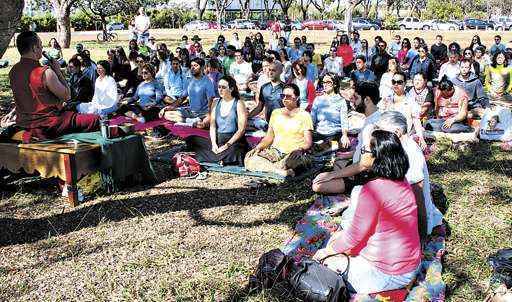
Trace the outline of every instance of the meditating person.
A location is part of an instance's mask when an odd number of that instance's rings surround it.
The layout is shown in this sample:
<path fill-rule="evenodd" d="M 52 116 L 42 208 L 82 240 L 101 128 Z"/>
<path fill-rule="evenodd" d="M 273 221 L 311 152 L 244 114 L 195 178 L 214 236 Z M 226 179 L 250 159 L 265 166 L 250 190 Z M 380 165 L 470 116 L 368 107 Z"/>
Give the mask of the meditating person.
<path fill-rule="evenodd" d="M 398 61 L 396 58 L 391 58 L 388 62 L 388 71 L 382 75 L 379 88 L 381 98 L 389 97 L 393 95 L 393 88 L 392 81 L 393 75 L 397 72 L 401 71 L 400 68 Z"/>
<path fill-rule="evenodd" d="M 368 68 L 367 69 L 366 59 L 365 57 L 360 55 L 356 57 L 355 62 L 356 69 L 352 71 L 351 75 L 354 77 L 357 82 L 366 81 L 376 81 L 376 77 L 373 71 Z"/>
<path fill-rule="evenodd" d="M 484 109 L 490 106 L 489 101 L 486 94 L 485 94 L 483 85 L 481 81 L 477 75 L 472 71 L 472 61 L 468 59 L 464 58 L 461 62 L 460 69 L 460 73 L 457 77 L 453 79 L 453 84 L 463 88 L 469 98 L 468 103 L 468 109 L 470 117 L 479 117 L 483 116 Z"/>
<path fill-rule="evenodd" d="M 205 60 L 198 58 L 192 59 L 191 68 L 192 77 L 189 81 L 187 89 L 187 93 L 189 100 L 189 105 L 181 107 L 182 102 L 178 101 L 165 107 L 160 111 L 159 116 L 171 121 L 178 122 L 187 122 L 187 120 L 192 123 L 194 127 L 205 128 L 209 125 L 209 118 L 207 115 L 211 106 L 215 93 L 212 82 L 203 73 L 203 69 L 205 65 Z"/>
<path fill-rule="evenodd" d="M 491 101 L 512 101 L 512 68 L 507 67 L 507 62 L 506 57 L 504 52 L 497 51 L 492 58 L 492 62 L 485 71 L 485 89 Z"/>
<path fill-rule="evenodd" d="M 336 53 L 337 50 L 336 47 L 331 47 L 329 54 L 329 56 L 324 59 L 324 68 L 322 72 L 322 76 L 327 73 L 333 73 L 339 76 L 339 77 L 343 77 L 344 73 L 343 72 L 343 60 L 342 58 L 337 56 Z"/>
<path fill-rule="evenodd" d="M 156 119 L 161 108 L 164 95 L 163 87 L 160 84 L 155 78 L 156 73 L 154 67 L 150 64 L 145 64 L 142 68 L 143 82 L 139 84 L 134 95 L 127 100 L 123 100 L 122 105 L 118 112 L 124 114 L 132 119 L 136 119 L 140 123 L 144 123 Z"/>
<path fill-rule="evenodd" d="M 71 94 L 71 102 L 84 103 L 89 102 L 92 100 L 94 89 L 93 84 L 88 77 L 84 75 L 81 69 L 81 62 L 76 58 L 72 58 L 69 62 L 67 68 L 69 75 L 68 84 L 70 88 Z"/>
<path fill-rule="evenodd" d="M 413 86 L 407 91 L 406 96 L 409 102 L 416 102 L 420 107 L 419 119 L 424 122 L 433 115 L 434 105 L 434 95 L 432 90 L 427 84 L 427 76 L 422 73 L 417 73 L 413 79 Z"/>
<path fill-rule="evenodd" d="M 196 159 L 200 162 L 219 163 L 222 165 L 234 165 L 243 166 L 245 154 L 247 150 L 247 145 L 244 134 L 247 123 L 247 110 L 243 101 L 240 100 L 240 96 L 236 82 L 231 76 L 223 76 L 219 81 L 219 88 L 220 98 L 212 105 L 212 109 L 210 113 L 210 120 L 209 139 L 197 136 L 190 136 L 186 141 L 188 149 L 196 153 Z"/>
<path fill-rule="evenodd" d="M 268 76 L 270 80 L 260 88 L 258 95 L 256 106 L 249 112 L 248 117 L 250 119 L 249 123 L 251 126 L 260 130 L 267 130 L 268 123 L 274 110 L 283 107 L 282 99 L 281 95 L 282 95 L 285 84 L 281 81 L 282 65 L 277 62 L 269 63 L 268 70 Z M 265 107 L 265 118 L 264 120 L 258 117 L 258 116 Z"/>
<path fill-rule="evenodd" d="M 313 83 L 316 87 L 318 80 L 318 69 L 317 65 L 312 62 L 312 53 L 309 51 L 305 51 L 303 54 L 302 58 L 302 62 L 306 68 L 306 78 Z"/>
<path fill-rule="evenodd" d="M 380 81 L 380 79 L 384 73 L 388 70 L 388 63 L 391 56 L 387 53 L 386 49 L 388 44 L 384 41 L 382 41 L 378 43 L 378 49 L 376 53 L 372 58 L 371 64 L 371 68 L 375 75 L 377 81 Z"/>
<path fill-rule="evenodd" d="M 443 215 L 435 206 L 432 201 L 428 167 L 423 152 L 416 142 L 407 134 L 408 129 L 407 120 L 399 111 L 388 111 L 383 113 L 375 125 L 375 129 L 385 130 L 394 133 L 398 136 L 403 147 L 407 155 L 409 162 L 409 167 L 405 177 L 411 186 L 416 197 L 418 212 L 418 223 L 420 238 L 426 239 L 426 235 L 430 235 L 434 227 L 442 224 Z"/>
<path fill-rule="evenodd" d="M 253 79 L 253 72 L 251 63 L 245 61 L 241 51 L 237 50 L 235 53 L 235 62 L 232 63 L 229 70 L 229 75 L 233 77 L 236 81 L 239 89 L 239 91 L 243 91 L 247 90 L 249 82 Z"/>
<path fill-rule="evenodd" d="M 180 64 L 179 58 L 173 57 L 171 61 L 171 67 L 164 79 L 165 96 L 164 101 L 165 104 L 169 105 L 173 104 L 177 102 L 179 103 L 183 102 L 187 95 L 188 81 L 187 75 L 183 71 Z"/>
<path fill-rule="evenodd" d="M 421 108 L 419 104 L 406 97 L 405 83 L 406 79 L 406 75 L 402 72 L 396 72 L 393 76 L 392 80 L 393 90 L 393 95 L 389 97 L 385 97 L 379 102 L 378 106 L 381 111 L 398 111 L 406 117 L 408 122 L 408 134 L 415 134 L 418 138 L 420 146 L 424 149 L 426 145 L 423 134 L 423 128 L 420 120 Z"/>
<path fill-rule="evenodd" d="M 440 34 L 436 36 L 436 41 L 431 47 L 430 52 L 435 60 L 435 64 L 436 68 L 440 67 L 447 59 L 448 55 L 448 50 L 447 46 L 443 42 L 443 38 Z"/>
<path fill-rule="evenodd" d="M 466 124 L 466 120 L 468 112 L 468 102 L 469 98 L 464 89 L 453 85 L 453 82 L 448 79 L 445 75 L 439 84 L 438 88 L 435 93 L 434 99 L 435 109 L 435 118 L 428 120 L 424 129 L 438 132 L 451 133 L 470 132 L 474 130 Z"/>
<path fill-rule="evenodd" d="M 49 47 L 46 52 L 49 57 L 53 60 L 57 61 L 59 63 L 60 67 L 66 67 L 66 62 L 63 57 L 62 49 L 56 38 L 51 38 L 49 42 Z M 43 60 L 43 65 L 47 65 L 49 62 L 45 57 Z"/>
<path fill-rule="evenodd" d="M 339 142 L 339 146 L 342 148 L 346 148 L 350 147 L 350 141 L 348 137 L 348 112 L 347 101 L 339 94 L 340 84 L 340 79 L 335 73 L 327 73 L 321 81 L 324 89 L 324 94 L 316 97 L 312 107 L 311 113 L 314 129 L 314 141 L 322 140 L 324 143 L 328 143 L 330 148 L 331 141 Z"/>
<path fill-rule="evenodd" d="M 428 57 L 428 47 L 425 45 L 421 45 L 418 50 L 418 55 L 412 61 L 409 68 L 409 74 L 410 78 L 414 78 L 415 74 L 422 73 L 427 76 L 427 81 L 431 82 L 434 78 L 434 76 L 436 71 L 435 62 Z"/>
<path fill-rule="evenodd" d="M 349 38 L 347 34 L 342 34 L 340 37 L 340 42 L 337 48 L 337 56 L 342 58 L 343 65 L 344 69 L 344 74 L 348 74 L 351 70 L 351 65 L 354 59 L 354 52 L 350 44 Z"/>
<path fill-rule="evenodd" d="M 351 287 L 359 294 L 366 294 L 402 288 L 406 286 L 415 278 L 421 263 L 421 246 L 418 231 L 418 214 L 414 191 L 404 178 L 409 167 L 409 161 L 398 137 L 393 133 L 381 130 L 372 132 L 371 141 L 365 148 L 366 164 L 375 176 L 362 187 L 358 200 L 358 205 L 352 222 L 348 228 L 333 234 L 327 243 L 325 247 L 316 252 L 312 259 L 320 260 L 332 254 L 345 253 L 349 254 L 350 260 L 343 255 L 328 257 L 323 263 L 329 268 L 338 272 L 343 272 L 350 266 L 345 276 Z"/>
<path fill-rule="evenodd" d="M 292 64 L 293 75 L 289 82 L 298 86 L 300 91 L 300 108 L 304 109 L 308 112 L 310 110 L 315 97 L 316 93 L 314 82 L 306 78 L 307 69 L 305 65 L 299 60 Z"/>
<path fill-rule="evenodd" d="M 380 99 L 378 85 L 374 82 L 361 82 L 356 85 L 356 90 L 354 96 L 354 106 L 356 111 L 366 116 L 363 126 L 358 135 L 358 144 L 352 158 L 352 164 L 345 167 L 334 165 L 334 171 L 321 173 L 313 180 L 312 189 L 314 192 L 322 194 L 331 194 L 350 193 L 354 186 L 363 184 L 371 177 L 364 166 L 360 164 L 363 146 L 367 143 L 368 131 L 373 130 L 372 125 L 379 119 L 381 114 L 378 110 L 377 105 Z"/>
<path fill-rule="evenodd" d="M 311 162 L 308 153 L 312 145 L 312 132 L 313 128 L 311 116 L 305 111 L 299 107 L 299 95 L 300 91 L 296 84 L 288 84 L 284 86 L 282 100 L 283 108 L 276 109 L 272 112 L 266 136 L 263 139 L 255 148 L 248 153 L 245 159 L 245 168 L 251 171 L 272 172 L 284 176 L 294 176 L 297 168 L 306 166 Z"/>
<path fill-rule="evenodd" d="M 102 116 L 106 116 L 117 110 L 118 106 L 118 99 L 119 97 L 116 82 L 112 76 L 110 65 L 107 61 L 102 60 L 97 63 L 97 67 L 98 77 L 95 83 L 94 94 L 91 102 L 78 104 L 77 109 L 79 113 L 84 113 L 94 114 Z"/>
<path fill-rule="evenodd" d="M 51 60 L 50 66 L 40 66 L 39 61 L 42 57 L 42 43 L 36 32 L 26 31 L 19 34 L 16 38 L 16 47 L 21 57 L 19 62 L 14 65 L 9 73 L 9 78 L 14 100 L 16 112 L 16 125 L 28 132 L 23 141 L 30 141 L 31 137 L 42 139 L 53 138 L 66 134 L 76 132 L 87 132 L 99 130 L 99 116 L 88 114 L 79 114 L 75 112 L 62 110 L 64 103 L 70 99 L 71 93 L 65 78 L 60 69 L 60 63 Z"/>
<path fill-rule="evenodd" d="M 449 80 L 450 80 L 454 78 L 460 73 L 460 69 L 459 54 L 458 52 L 451 51 L 449 54 L 449 60 L 443 64 L 441 66 L 439 72 L 438 80 L 441 81 L 442 78 L 446 75 Z"/>

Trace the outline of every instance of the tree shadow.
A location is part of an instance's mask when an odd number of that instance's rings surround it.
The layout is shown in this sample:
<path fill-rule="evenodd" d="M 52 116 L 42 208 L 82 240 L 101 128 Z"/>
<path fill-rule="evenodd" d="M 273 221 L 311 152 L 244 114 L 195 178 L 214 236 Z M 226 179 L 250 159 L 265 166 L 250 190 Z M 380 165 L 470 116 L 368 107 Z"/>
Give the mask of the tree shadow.
<path fill-rule="evenodd" d="M 189 211 L 191 219 L 202 225 L 230 225 L 243 228 L 247 228 L 263 224 L 286 224 L 293 227 L 295 218 L 300 219 L 298 211 L 305 209 L 305 205 L 292 206 L 284 211 L 276 219 L 269 219 L 248 223 L 231 223 L 227 220 L 222 222 L 205 219 L 200 212 L 201 210 L 230 205 L 244 205 L 276 203 L 285 200 L 290 200 L 292 193 L 295 200 L 306 199 L 312 195 L 305 187 L 296 184 L 288 187 L 284 186 L 276 188 L 271 186 L 261 188 L 256 191 L 248 188 L 220 189 L 200 188 L 190 187 L 193 191 L 154 194 L 132 198 L 127 196 L 104 201 L 91 205 L 85 205 L 69 212 L 56 214 L 51 216 L 31 219 L 5 218 L 0 218 L 0 228 L 3 234 L 0 238 L 0 247 L 8 245 L 30 243 L 53 236 L 64 235 L 84 228 L 95 227 L 104 222 L 116 222 L 135 217 L 150 216 L 164 213 L 180 211 Z"/>

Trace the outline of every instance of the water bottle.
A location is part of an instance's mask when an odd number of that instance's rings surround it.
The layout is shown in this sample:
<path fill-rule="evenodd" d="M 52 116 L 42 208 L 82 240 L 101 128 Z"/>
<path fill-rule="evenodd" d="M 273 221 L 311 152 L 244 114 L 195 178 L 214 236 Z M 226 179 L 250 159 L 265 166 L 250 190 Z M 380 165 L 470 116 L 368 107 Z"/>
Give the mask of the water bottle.
<path fill-rule="evenodd" d="M 107 139 L 108 137 L 108 120 L 103 117 L 101 117 L 100 120 L 100 128 L 101 134 L 104 139 Z"/>

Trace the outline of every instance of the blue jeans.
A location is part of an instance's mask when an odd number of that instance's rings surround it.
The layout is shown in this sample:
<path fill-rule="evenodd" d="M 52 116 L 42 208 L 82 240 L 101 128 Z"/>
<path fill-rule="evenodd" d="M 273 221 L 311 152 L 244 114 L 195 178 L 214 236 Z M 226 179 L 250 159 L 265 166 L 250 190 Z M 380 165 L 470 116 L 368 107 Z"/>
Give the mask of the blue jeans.
<path fill-rule="evenodd" d="M 446 129 L 442 127 L 445 121 L 444 119 L 429 119 L 425 125 L 425 129 L 428 130 L 437 132 L 452 133 L 463 133 L 472 132 L 474 129 L 467 125 L 460 122 L 455 122 L 450 128 Z"/>

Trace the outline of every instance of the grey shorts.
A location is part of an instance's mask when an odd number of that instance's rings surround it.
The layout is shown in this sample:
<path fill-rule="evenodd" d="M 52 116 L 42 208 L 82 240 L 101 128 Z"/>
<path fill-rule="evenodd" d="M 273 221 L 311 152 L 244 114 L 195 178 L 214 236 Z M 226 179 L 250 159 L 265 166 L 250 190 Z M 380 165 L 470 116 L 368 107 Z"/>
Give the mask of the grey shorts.
<path fill-rule="evenodd" d="M 178 111 L 182 115 L 183 119 L 192 118 L 190 119 L 199 118 L 203 119 L 206 116 L 208 112 L 199 112 L 190 110 L 190 108 L 188 107 L 180 107 L 175 110 Z"/>

